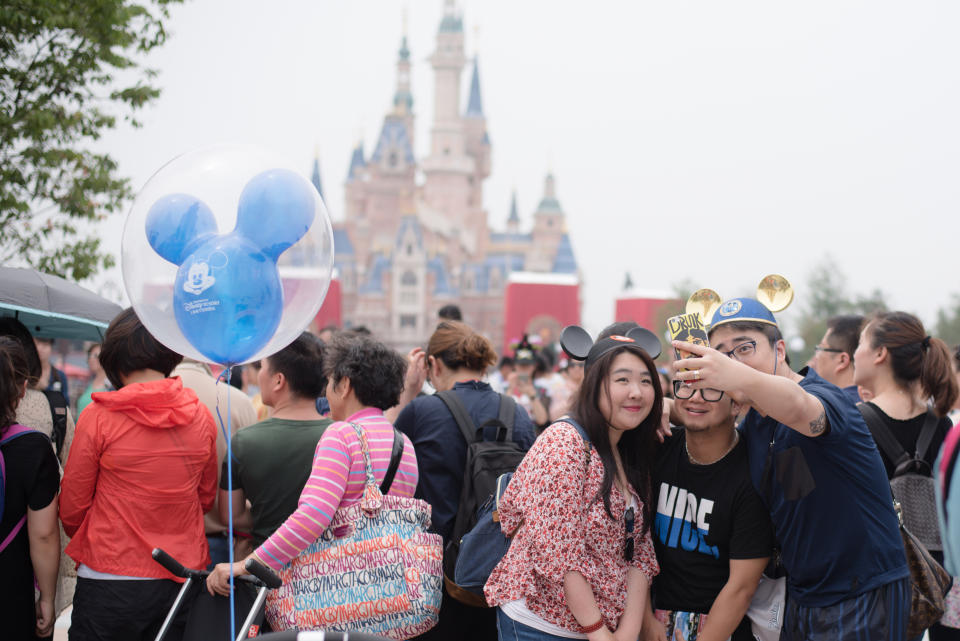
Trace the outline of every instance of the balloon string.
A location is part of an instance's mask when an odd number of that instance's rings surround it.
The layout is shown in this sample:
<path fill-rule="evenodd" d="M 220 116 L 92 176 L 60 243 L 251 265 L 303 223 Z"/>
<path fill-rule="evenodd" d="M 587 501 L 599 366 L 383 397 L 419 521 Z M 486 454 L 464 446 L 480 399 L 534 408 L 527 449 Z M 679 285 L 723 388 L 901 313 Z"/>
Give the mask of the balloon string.
<path fill-rule="evenodd" d="M 236 638 L 235 627 L 235 600 L 233 566 L 235 561 L 234 556 L 233 508 L 232 461 L 231 431 L 230 427 L 231 417 L 231 396 L 228 388 L 227 399 L 227 424 L 225 429 L 219 410 L 219 395 L 218 393 L 217 412 L 221 427 L 224 432 L 226 443 L 227 455 L 228 525 L 228 543 L 229 581 L 230 590 L 229 601 L 229 613 L 230 621 L 229 625 L 230 635 L 227 641 L 232 641 Z M 222 378 L 226 383 L 229 387 L 232 367 L 228 365 L 218 378 L 218 384 Z"/>

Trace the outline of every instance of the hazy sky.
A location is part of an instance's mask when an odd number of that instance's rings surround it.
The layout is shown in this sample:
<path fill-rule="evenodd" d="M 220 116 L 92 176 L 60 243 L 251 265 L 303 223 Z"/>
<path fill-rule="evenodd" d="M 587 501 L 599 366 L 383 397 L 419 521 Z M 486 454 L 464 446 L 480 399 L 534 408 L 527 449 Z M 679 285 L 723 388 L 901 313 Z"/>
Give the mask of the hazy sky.
<path fill-rule="evenodd" d="M 492 0 L 462 2 L 468 53 L 479 52 L 483 98 L 493 150 L 492 172 L 484 193 L 491 224 L 501 228 L 507 216 L 511 189 L 517 188 L 522 223 L 528 225 L 551 167 L 585 281 L 583 319 L 595 329 L 611 320 L 615 298 L 629 269 L 638 288 L 666 290 L 683 279 L 716 289 L 725 297 L 750 294 L 763 274 L 781 272 L 798 286 L 794 311 L 803 304 L 808 273 L 828 252 L 834 256 L 854 293 L 883 288 L 894 306 L 918 313 L 929 325 L 949 291 L 960 291 L 955 271 L 960 225 L 960 37 L 960 3 L 880 2 L 730 3 Z M 428 149 L 434 75 L 425 59 L 433 51 L 443 0 L 271 1 L 203 0 L 172 7 L 168 42 L 147 59 L 158 71 L 162 97 L 140 115 L 145 127 L 113 131 L 101 141 L 138 188 L 161 165 L 183 151 L 216 142 L 250 142 L 269 146 L 310 171 L 315 147 L 319 146 L 324 194 L 335 221 L 343 214 L 343 187 L 351 149 L 361 134 L 369 156 L 392 97 L 404 6 L 407 10 L 418 156 Z M 106 231 L 108 242 L 119 251 L 120 228 L 115 219 Z"/>

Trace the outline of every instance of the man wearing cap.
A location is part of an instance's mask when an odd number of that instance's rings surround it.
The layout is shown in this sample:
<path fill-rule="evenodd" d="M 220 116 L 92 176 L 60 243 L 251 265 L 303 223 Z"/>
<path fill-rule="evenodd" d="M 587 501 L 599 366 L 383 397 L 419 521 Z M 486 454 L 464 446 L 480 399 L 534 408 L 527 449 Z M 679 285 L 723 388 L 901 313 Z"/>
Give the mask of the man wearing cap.
<path fill-rule="evenodd" d="M 740 298 L 726 301 L 713 314 L 709 328 L 710 347 L 676 342 L 674 346 L 699 356 L 674 362 L 675 376 L 695 389 L 712 388 L 722 390 L 750 408 L 739 429 L 747 446 L 751 481 L 770 513 L 787 575 L 788 596 L 782 635 L 783 641 L 857 638 L 904 641 L 912 594 L 909 573 L 888 483 L 880 456 L 859 412 L 841 390 L 807 368 L 796 374 L 786 365 L 786 347 L 773 314 L 756 299 Z"/>

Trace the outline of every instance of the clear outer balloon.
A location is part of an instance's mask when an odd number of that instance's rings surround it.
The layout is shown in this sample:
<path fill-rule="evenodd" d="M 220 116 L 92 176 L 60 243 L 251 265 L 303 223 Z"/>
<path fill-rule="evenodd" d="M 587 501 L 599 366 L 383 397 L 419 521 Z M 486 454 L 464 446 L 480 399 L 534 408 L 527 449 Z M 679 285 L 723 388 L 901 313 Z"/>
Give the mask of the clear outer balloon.
<path fill-rule="evenodd" d="M 242 145 L 223 145 L 196 150 L 173 159 L 151 177 L 138 195 L 126 220 L 122 241 L 121 264 L 125 288 L 139 318 L 156 338 L 176 352 L 197 360 L 230 365 L 254 361 L 278 351 L 295 339 L 314 319 L 326 295 L 332 273 L 334 253 L 331 222 L 323 201 L 312 184 L 284 159 L 262 148 Z"/>

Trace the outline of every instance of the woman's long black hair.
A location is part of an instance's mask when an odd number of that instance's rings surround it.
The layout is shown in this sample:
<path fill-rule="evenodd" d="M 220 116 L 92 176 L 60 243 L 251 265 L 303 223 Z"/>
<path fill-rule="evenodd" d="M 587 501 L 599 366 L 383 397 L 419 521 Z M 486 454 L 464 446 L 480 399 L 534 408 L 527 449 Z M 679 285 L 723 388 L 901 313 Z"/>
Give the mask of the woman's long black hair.
<path fill-rule="evenodd" d="M 586 369 L 583 381 L 571 409 L 571 414 L 583 427 L 589 436 L 603 463 L 604 473 L 601 487 L 595 500 L 601 499 L 610 518 L 615 518 L 611 512 L 610 495 L 616 473 L 616 464 L 613 457 L 607 418 L 601 413 L 599 401 L 602 394 L 609 394 L 606 382 L 614 360 L 620 354 L 628 352 L 640 358 L 648 368 L 655 393 L 654 402 L 649 414 L 637 428 L 624 432 L 617 445 L 627 480 L 638 493 L 643 503 L 643 533 L 648 530 L 652 521 L 651 476 L 654 454 L 657 442 L 656 433 L 662 417 L 663 395 L 655 364 L 646 351 L 635 345 L 625 344 L 604 354 Z"/>

